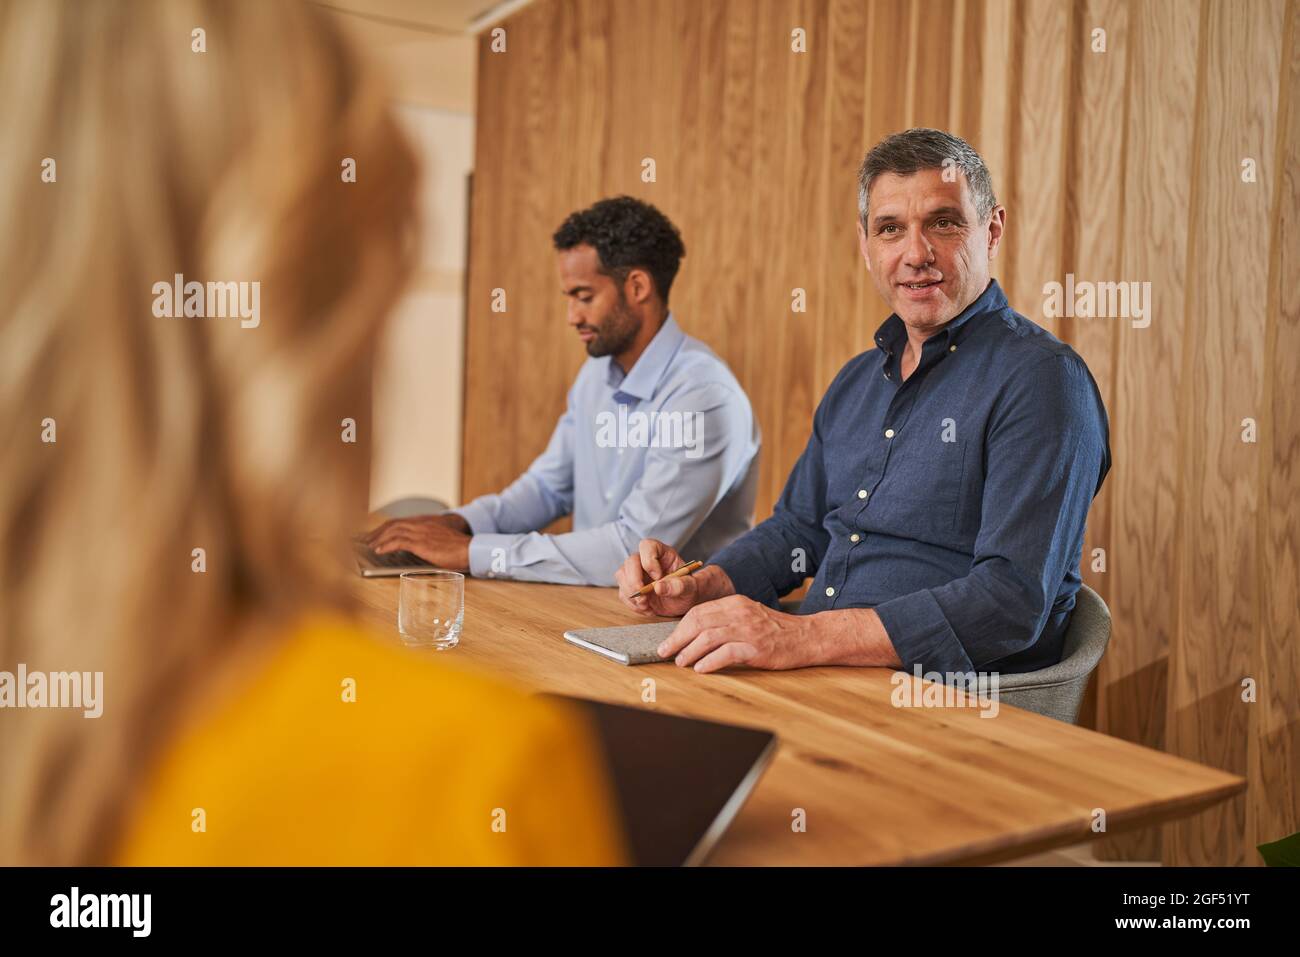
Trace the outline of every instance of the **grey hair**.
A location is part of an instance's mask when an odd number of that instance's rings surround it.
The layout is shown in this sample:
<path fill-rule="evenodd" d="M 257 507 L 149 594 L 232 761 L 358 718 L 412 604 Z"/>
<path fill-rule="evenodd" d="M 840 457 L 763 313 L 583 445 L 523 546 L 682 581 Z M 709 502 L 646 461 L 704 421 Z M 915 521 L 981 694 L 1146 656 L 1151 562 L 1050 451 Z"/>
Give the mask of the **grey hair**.
<path fill-rule="evenodd" d="M 859 171 L 858 204 L 860 219 L 865 229 L 867 222 L 869 189 L 876 178 L 883 173 L 907 175 L 926 169 L 942 169 L 953 166 L 965 174 L 980 222 L 984 222 L 996 205 L 990 173 L 979 153 L 961 138 L 947 132 L 931 128 L 914 128 L 887 136 L 866 154 Z"/>

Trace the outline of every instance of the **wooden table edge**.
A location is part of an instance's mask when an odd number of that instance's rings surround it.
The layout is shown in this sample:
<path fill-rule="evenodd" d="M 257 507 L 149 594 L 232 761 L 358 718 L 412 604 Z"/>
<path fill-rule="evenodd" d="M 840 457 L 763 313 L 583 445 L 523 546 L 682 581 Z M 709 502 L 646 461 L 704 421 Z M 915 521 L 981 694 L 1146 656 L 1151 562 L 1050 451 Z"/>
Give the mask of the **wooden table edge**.
<path fill-rule="evenodd" d="M 1008 842 L 1000 838 L 969 845 L 971 853 L 965 853 L 967 848 L 959 849 L 956 854 L 946 852 L 901 860 L 894 865 L 886 863 L 869 866 L 980 866 L 999 863 L 1059 848 L 1101 839 L 1108 836 L 1125 833 L 1187 817 L 1205 810 L 1246 790 L 1248 783 L 1246 779 L 1237 775 L 1230 775 L 1233 780 L 1213 789 L 1190 796 L 1169 799 L 1153 806 L 1130 812 L 1108 815 L 1106 832 L 1094 832 L 1086 819 L 1078 825 L 1068 824 L 1046 828 L 1024 840 Z"/>

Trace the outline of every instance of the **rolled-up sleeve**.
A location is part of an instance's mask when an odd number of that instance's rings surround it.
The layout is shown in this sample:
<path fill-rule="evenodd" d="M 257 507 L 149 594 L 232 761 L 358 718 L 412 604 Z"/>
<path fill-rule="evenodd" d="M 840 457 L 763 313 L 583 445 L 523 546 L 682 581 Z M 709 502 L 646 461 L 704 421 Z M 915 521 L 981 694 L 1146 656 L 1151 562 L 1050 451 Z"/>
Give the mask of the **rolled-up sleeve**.
<path fill-rule="evenodd" d="M 1109 467 L 1108 426 L 1096 387 L 1083 361 L 1071 353 L 1049 356 L 1009 383 L 986 433 L 986 469 L 981 522 L 970 573 L 942 586 L 915 591 L 881 603 L 875 608 L 906 671 L 917 665 L 943 672 L 968 672 L 1030 647 L 1042 631 L 1068 567 L 1078 563 L 1089 506 Z"/>
<path fill-rule="evenodd" d="M 661 421 L 678 413 L 689 414 L 697 430 L 688 444 L 648 448 L 642 476 L 621 504 L 617 519 L 594 528 L 562 534 L 479 534 L 477 526 L 470 547 L 470 570 L 475 576 L 508 578 L 517 580 L 607 586 L 615 584 L 615 572 L 643 538 L 656 538 L 676 547 L 686 544 L 748 466 L 753 422 L 748 403 L 726 386 L 710 384 L 686 390 L 666 402 L 660 411 Z"/>

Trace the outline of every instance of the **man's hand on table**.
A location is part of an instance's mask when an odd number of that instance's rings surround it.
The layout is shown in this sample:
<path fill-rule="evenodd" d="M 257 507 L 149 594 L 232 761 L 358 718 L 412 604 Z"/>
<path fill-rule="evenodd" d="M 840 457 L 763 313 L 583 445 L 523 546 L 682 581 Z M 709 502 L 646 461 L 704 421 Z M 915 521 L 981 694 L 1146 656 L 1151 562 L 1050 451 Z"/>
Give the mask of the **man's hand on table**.
<path fill-rule="evenodd" d="M 469 562 L 470 526 L 460 515 L 452 513 L 389 520 L 370 532 L 364 539 L 367 546 L 378 555 L 405 550 L 440 568 L 468 572 Z"/>
<path fill-rule="evenodd" d="M 779 612 L 735 593 L 735 588 L 726 572 L 717 565 L 707 565 L 694 574 L 670 579 L 663 577 L 687 563 L 671 546 L 651 538 L 641 541 L 638 554 L 630 556 L 615 575 L 623 601 L 641 614 L 668 617 L 685 616 L 659 649 L 661 657 L 676 657 L 676 664 L 704 673 L 737 664 L 770 669 L 796 668 L 814 662 L 807 658 L 810 619 Z M 634 592 L 653 580 L 656 588 L 647 596 L 638 596 Z"/>
<path fill-rule="evenodd" d="M 737 593 L 730 578 L 720 566 L 707 565 L 695 574 L 672 579 L 659 580 L 686 563 L 672 547 L 651 538 L 640 542 L 638 554 L 629 557 L 615 575 L 621 600 L 638 613 L 649 616 L 684 617 L 658 650 L 662 658 L 674 657 L 677 665 L 705 673 L 736 665 L 779 670 L 826 664 L 899 667 L 901 663 L 875 610 L 856 608 L 802 615 L 783 613 Z M 635 591 L 654 580 L 656 589 L 646 596 L 636 596 Z"/>

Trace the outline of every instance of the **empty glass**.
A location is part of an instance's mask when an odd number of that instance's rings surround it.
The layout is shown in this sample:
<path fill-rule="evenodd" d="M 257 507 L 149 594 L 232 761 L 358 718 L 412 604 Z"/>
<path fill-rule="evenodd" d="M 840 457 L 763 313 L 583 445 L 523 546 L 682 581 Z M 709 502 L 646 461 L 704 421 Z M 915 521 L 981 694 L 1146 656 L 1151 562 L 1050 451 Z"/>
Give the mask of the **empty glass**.
<path fill-rule="evenodd" d="M 436 571 L 432 572 L 407 572 L 401 574 L 399 587 L 398 628 L 403 642 L 408 646 L 444 650 L 455 647 L 458 643 L 463 623 L 464 601 L 464 575 L 457 572 Z"/>

